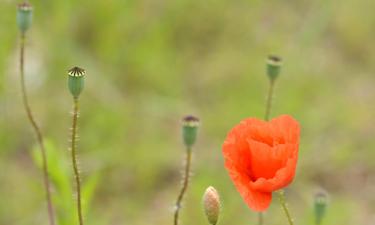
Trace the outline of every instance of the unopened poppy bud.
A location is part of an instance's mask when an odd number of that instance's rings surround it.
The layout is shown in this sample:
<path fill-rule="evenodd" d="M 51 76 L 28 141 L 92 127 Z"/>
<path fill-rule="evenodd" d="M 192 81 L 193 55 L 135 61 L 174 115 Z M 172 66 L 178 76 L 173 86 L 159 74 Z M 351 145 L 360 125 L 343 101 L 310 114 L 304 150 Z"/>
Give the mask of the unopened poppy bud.
<path fill-rule="evenodd" d="M 17 24 L 19 28 L 22 33 L 26 32 L 31 25 L 32 21 L 32 7 L 29 3 L 25 2 L 20 4 L 19 4 L 17 8 Z"/>
<path fill-rule="evenodd" d="M 78 98 L 80 94 L 83 90 L 84 86 L 84 77 L 85 73 L 86 73 L 84 69 L 78 67 L 74 67 L 68 71 L 69 76 L 68 79 L 68 85 L 70 93 L 72 94 L 74 98 Z"/>
<path fill-rule="evenodd" d="M 190 148 L 194 144 L 196 140 L 199 123 L 199 119 L 197 117 L 191 116 L 186 116 L 183 120 L 182 131 L 184 143 L 185 143 L 186 147 Z"/>
<path fill-rule="evenodd" d="M 218 221 L 219 216 L 221 207 L 220 198 L 220 197 L 217 191 L 214 187 L 211 186 L 207 188 L 203 196 L 203 203 L 204 211 L 208 220 L 211 225 L 216 225 Z"/>
<path fill-rule="evenodd" d="M 327 200 L 327 195 L 324 191 L 320 191 L 316 193 L 314 197 L 314 204 L 315 216 L 316 224 L 319 225 L 320 225 L 324 217 L 326 212 Z"/>
<path fill-rule="evenodd" d="M 280 72 L 282 63 L 282 59 L 281 58 L 277 56 L 272 55 L 268 57 L 267 62 L 267 74 L 270 80 L 273 81 L 277 78 Z"/>

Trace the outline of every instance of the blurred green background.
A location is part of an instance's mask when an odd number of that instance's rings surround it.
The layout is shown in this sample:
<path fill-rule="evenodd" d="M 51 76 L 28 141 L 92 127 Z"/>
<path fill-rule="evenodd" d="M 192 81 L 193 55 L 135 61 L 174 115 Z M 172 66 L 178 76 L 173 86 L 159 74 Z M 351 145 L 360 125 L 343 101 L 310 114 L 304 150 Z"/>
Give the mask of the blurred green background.
<path fill-rule="evenodd" d="M 33 0 L 34 10 L 33 26 L 27 34 L 26 61 L 27 86 L 32 107 L 46 137 L 52 172 L 55 180 L 54 200 L 57 205 L 61 225 L 76 224 L 73 201 L 68 137 L 70 133 L 72 100 L 67 90 L 67 70 L 77 64 L 87 70 L 85 90 L 81 97 L 81 105 L 79 154 L 83 179 L 86 187 L 86 222 L 91 225 L 121 225 L 172 224 L 172 207 L 178 192 L 184 151 L 180 135 L 180 119 L 187 114 L 199 115 L 202 122 L 194 154 L 192 182 L 181 215 L 181 224 L 207 224 L 201 209 L 201 196 L 207 186 L 214 185 L 221 194 L 223 207 L 220 225 L 256 224 L 256 214 L 248 209 L 236 191 L 223 166 L 221 145 L 230 128 L 246 117 L 263 117 L 267 84 L 265 73 L 265 59 L 269 53 L 278 54 L 284 58 L 282 73 L 276 85 L 272 115 L 291 114 L 300 121 L 302 128 L 299 165 L 295 182 L 286 190 L 289 204 L 297 224 L 313 224 L 313 194 L 322 187 L 330 194 L 328 213 L 324 224 L 373 224 L 375 220 L 375 129 L 374 125 L 375 17 L 373 0 L 272 0 L 268 1 L 254 0 L 89 0 L 78 1 L 68 0 Z M 1 0 L 0 5 L 0 186 L 0 224 L 13 225 L 45 225 L 47 220 L 41 172 L 37 165 L 38 154 L 33 154 L 35 139 L 22 107 L 18 75 L 19 37 L 15 19 L 17 0 Z M 276 198 L 265 217 L 267 225 L 287 224 Z"/>

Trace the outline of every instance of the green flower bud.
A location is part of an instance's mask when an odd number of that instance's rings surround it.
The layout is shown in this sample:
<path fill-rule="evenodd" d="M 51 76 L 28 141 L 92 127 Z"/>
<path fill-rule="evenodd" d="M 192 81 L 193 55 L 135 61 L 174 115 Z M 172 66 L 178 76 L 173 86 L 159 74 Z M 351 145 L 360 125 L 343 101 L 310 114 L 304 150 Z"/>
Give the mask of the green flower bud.
<path fill-rule="evenodd" d="M 327 200 L 327 195 L 325 192 L 321 191 L 320 191 L 316 193 L 314 197 L 314 202 L 315 218 L 316 224 L 319 225 L 321 224 L 326 212 Z"/>
<path fill-rule="evenodd" d="M 217 191 L 214 187 L 211 186 L 207 188 L 203 196 L 203 205 L 204 211 L 208 220 L 211 225 L 215 225 L 217 224 L 221 208 L 220 197 Z"/>
<path fill-rule="evenodd" d="M 197 117 L 191 116 L 186 116 L 183 120 L 183 124 L 182 128 L 183 138 L 185 144 L 188 148 L 192 147 L 196 140 L 199 123 L 199 119 Z"/>
<path fill-rule="evenodd" d="M 85 73 L 86 73 L 84 69 L 78 67 L 74 67 L 68 71 L 69 76 L 68 79 L 68 85 L 70 93 L 72 94 L 74 98 L 78 98 L 80 94 L 83 90 L 84 86 L 84 77 Z"/>
<path fill-rule="evenodd" d="M 32 7 L 29 3 L 25 2 L 20 4 L 19 4 L 17 8 L 17 24 L 21 32 L 23 33 L 27 31 L 31 25 L 32 21 Z"/>
<path fill-rule="evenodd" d="M 282 59 L 281 58 L 277 56 L 271 55 L 270 57 L 269 55 L 267 62 L 267 66 L 266 71 L 267 69 L 267 74 L 270 80 L 273 81 L 277 78 L 280 72 L 282 63 Z"/>

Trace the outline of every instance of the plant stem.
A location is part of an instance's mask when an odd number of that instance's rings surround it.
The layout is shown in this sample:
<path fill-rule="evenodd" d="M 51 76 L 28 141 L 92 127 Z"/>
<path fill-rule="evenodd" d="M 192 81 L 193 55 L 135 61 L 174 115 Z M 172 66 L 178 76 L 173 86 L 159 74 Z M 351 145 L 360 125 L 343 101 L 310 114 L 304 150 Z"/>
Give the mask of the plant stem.
<path fill-rule="evenodd" d="M 181 208 L 181 203 L 183 199 L 185 193 L 188 187 L 189 181 L 190 170 L 191 164 L 192 150 L 189 148 L 187 148 L 186 153 L 186 158 L 184 174 L 183 182 L 182 187 L 177 199 L 175 207 L 174 221 L 174 225 L 178 225 L 179 212 Z"/>
<path fill-rule="evenodd" d="M 272 104 L 273 93 L 274 87 L 274 79 L 271 79 L 268 93 L 266 106 L 265 119 L 267 121 L 269 120 Z M 283 190 L 279 190 L 278 193 L 279 200 L 286 215 L 289 225 L 294 225 L 293 221 L 286 203 L 284 192 Z M 259 224 L 261 225 L 263 222 L 260 218 L 261 218 L 261 214 L 259 214 Z"/>
<path fill-rule="evenodd" d="M 270 82 L 268 93 L 266 105 L 265 117 L 264 117 L 266 121 L 268 121 L 270 116 L 270 111 L 271 111 L 273 95 L 274 85 L 274 80 L 271 79 Z"/>
<path fill-rule="evenodd" d="M 269 119 L 270 114 L 272 105 L 273 92 L 274 88 L 274 81 L 275 80 L 271 79 L 269 85 L 270 83 L 267 97 L 266 102 L 265 116 L 264 117 L 265 121 L 268 121 Z M 264 221 L 262 212 L 259 212 L 258 215 L 258 225 L 263 225 L 263 223 Z"/>
<path fill-rule="evenodd" d="M 258 214 L 258 225 L 263 225 L 263 214 L 264 213 L 260 212 Z"/>
<path fill-rule="evenodd" d="M 281 190 L 276 193 L 278 193 L 278 197 L 284 211 L 286 215 L 287 219 L 289 223 L 289 225 L 294 225 L 294 223 L 289 211 L 285 198 L 284 192 L 285 191 Z"/>
<path fill-rule="evenodd" d="M 35 120 L 29 104 L 26 88 L 25 81 L 24 69 L 25 47 L 25 43 L 26 37 L 25 32 L 22 32 L 21 35 L 20 58 L 20 78 L 22 95 L 23 103 L 29 121 L 32 126 L 37 138 L 41 153 L 42 157 L 42 162 L 43 178 L 46 195 L 48 215 L 49 217 L 49 225 L 55 225 L 55 219 L 51 195 L 51 189 L 49 179 L 47 157 L 46 151 L 43 140 L 43 136 L 39 127 Z"/>
<path fill-rule="evenodd" d="M 80 176 L 78 167 L 78 163 L 76 151 L 76 146 L 77 130 L 78 110 L 79 109 L 78 102 L 78 98 L 74 98 L 74 103 L 73 116 L 72 127 L 71 146 L 72 162 L 75 180 L 76 182 L 77 202 L 77 207 L 79 223 L 81 225 L 83 225 L 82 207 L 81 204 L 81 191 Z"/>

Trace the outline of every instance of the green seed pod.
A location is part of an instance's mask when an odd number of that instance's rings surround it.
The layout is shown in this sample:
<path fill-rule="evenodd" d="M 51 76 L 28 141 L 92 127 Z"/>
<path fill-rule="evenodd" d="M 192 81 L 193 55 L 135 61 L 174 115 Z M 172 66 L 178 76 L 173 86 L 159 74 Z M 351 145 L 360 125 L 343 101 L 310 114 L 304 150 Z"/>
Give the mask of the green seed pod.
<path fill-rule="evenodd" d="M 214 187 L 211 186 L 207 188 L 203 196 L 203 206 L 205 214 L 208 220 L 211 225 L 215 225 L 217 224 L 221 208 L 220 197 L 217 191 Z"/>
<path fill-rule="evenodd" d="M 326 212 L 327 200 L 327 195 L 325 192 L 321 191 L 320 191 L 316 193 L 314 197 L 314 202 L 315 218 L 316 224 L 319 225 L 321 224 Z"/>
<path fill-rule="evenodd" d="M 199 119 L 197 117 L 191 116 L 186 116 L 183 120 L 182 132 L 183 136 L 184 143 L 188 148 L 192 147 L 196 140 L 199 123 Z"/>
<path fill-rule="evenodd" d="M 268 57 L 267 61 L 267 65 L 266 70 L 267 70 L 267 74 L 270 80 L 273 81 L 277 78 L 280 72 L 282 63 L 282 59 L 281 58 L 277 56 L 272 55 Z"/>
<path fill-rule="evenodd" d="M 78 67 L 74 67 L 68 71 L 69 76 L 68 79 L 68 85 L 70 93 L 72 94 L 74 98 L 78 98 L 80 94 L 83 90 L 84 86 L 84 77 L 85 73 L 86 73 L 84 69 Z"/>
<path fill-rule="evenodd" d="M 25 2 L 20 4 L 19 4 L 17 8 L 17 24 L 21 32 L 23 33 L 27 31 L 31 25 L 32 21 L 32 7 L 29 3 Z"/>

